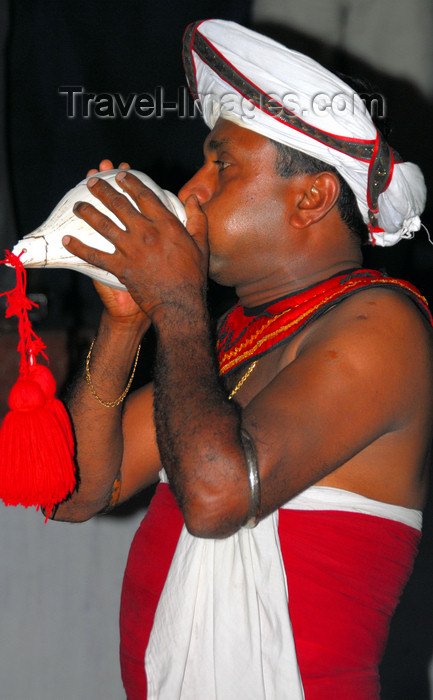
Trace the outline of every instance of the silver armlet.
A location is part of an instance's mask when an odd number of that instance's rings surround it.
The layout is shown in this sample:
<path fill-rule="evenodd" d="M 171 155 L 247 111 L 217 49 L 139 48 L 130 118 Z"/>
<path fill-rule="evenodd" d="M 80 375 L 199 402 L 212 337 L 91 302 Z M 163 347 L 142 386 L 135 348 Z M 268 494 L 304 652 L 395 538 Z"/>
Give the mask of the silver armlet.
<path fill-rule="evenodd" d="M 250 499 L 248 512 L 244 527 L 251 528 L 255 527 L 259 521 L 261 510 L 261 490 L 260 481 L 257 464 L 257 460 L 254 443 L 246 430 L 241 429 L 241 440 L 246 461 L 248 470 L 248 474 L 250 486 Z"/>

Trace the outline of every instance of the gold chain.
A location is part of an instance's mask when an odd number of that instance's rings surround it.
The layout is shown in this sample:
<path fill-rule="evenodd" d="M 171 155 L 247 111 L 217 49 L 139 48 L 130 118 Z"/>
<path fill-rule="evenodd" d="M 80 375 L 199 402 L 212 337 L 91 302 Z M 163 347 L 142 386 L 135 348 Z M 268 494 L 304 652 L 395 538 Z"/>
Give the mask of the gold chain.
<path fill-rule="evenodd" d="M 134 377 L 140 351 L 141 345 L 138 346 L 134 364 L 128 383 L 125 389 L 119 397 L 113 401 L 103 401 L 98 395 L 91 381 L 90 368 L 90 361 L 95 340 L 93 338 L 86 360 L 86 381 L 92 394 L 97 400 L 99 403 L 108 408 L 115 407 L 122 403 L 129 391 Z"/>
<path fill-rule="evenodd" d="M 231 400 L 233 397 L 239 390 L 255 368 L 257 364 L 257 361 L 254 361 L 250 366 L 244 375 L 243 375 L 229 395 L 228 399 Z"/>
<path fill-rule="evenodd" d="M 95 340 L 93 338 L 86 360 L 86 381 L 92 394 L 97 400 L 101 404 L 106 407 L 115 407 L 121 403 L 122 403 L 128 393 L 134 377 L 140 351 L 141 345 L 138 346 L 134 364 L 128 383 L 125 389 L 119 397 L 113 401 L 103 401 L 98 395 L 91 380 L 90 369 L 90 361 Z M 243 385 L 255 368 L 258 361 L 254 361 L 250 366 L 231 392 L 228 398 L 230 400 L 232 399 Z"/>

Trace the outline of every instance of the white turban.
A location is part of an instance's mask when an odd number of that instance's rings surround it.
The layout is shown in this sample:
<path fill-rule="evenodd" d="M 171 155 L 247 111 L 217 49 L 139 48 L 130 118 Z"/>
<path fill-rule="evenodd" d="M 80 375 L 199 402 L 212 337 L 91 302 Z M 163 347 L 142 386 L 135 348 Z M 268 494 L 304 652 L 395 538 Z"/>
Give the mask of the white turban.
<path fill-rule="evenodd" d="M 205 123 L 212 129 L 220 116 L 335 167 L 354 192 L 362 216 L 369 229 L 371 242 L 383 246 L 393 245 L 403 238 L 411 238 L 421 226 L 420 217 L 425 205 L 426 189 L 422 172 L 415 164 L 402 161 L 399 155 L 391 149 L 375 126 L 360 96 L 339 78 L 308 57 L 233 22 L 218 20 L 206 20 L 189 25 L 184 36 L 184 64 L 189 85 L 194 97 L 199 99 Z"/>

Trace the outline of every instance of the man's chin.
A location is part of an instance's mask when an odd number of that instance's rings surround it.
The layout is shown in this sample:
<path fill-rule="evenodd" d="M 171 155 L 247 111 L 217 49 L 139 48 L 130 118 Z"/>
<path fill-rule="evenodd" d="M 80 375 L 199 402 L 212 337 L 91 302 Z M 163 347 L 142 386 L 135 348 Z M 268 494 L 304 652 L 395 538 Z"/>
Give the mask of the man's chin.
<path fill-rule="evenodd" d="M 227 271 L 225 267 L 217 262 L 211 256 L 209 260 L 209 264 L 208 277 L 214 282 L 220 285 L 225 286 L 233 286 L 232 281 L 228 279 Z"/>

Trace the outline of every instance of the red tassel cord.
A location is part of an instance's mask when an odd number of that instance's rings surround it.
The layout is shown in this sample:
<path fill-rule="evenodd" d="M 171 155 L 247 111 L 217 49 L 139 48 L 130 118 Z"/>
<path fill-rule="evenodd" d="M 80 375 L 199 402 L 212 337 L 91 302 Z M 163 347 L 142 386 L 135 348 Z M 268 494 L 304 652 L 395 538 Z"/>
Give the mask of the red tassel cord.
<path fill-rule="evenodd" d="M 76 484 L 74 458 L 74 441 L 69 417 L 63 404 L 55 396 L 56 386 L 54 378 L 48 367 L 36 362 L 36 357 L 40 354 L 48 360 L 44 350 L 46 346 L 31 328 L 28 311 L 36 305 L 26 297 L 26 272 L 18 256 L 5 250 L 5 259 L 1 262 L 16 268 L 17 284 L 13 290 L 0 294 L 6 297 L 7 303 L 6 318 L 17 315 L 20 340 L 17 348 L 21 355 L 18 380 L 12 388 L 8 400 L 10 411 L 6 416 L 0 429 L 0 497 L 6 505 L 17 505 L 42 507 L 48 519 L 54 505 L 64 500 L 73 490 Z"/>

